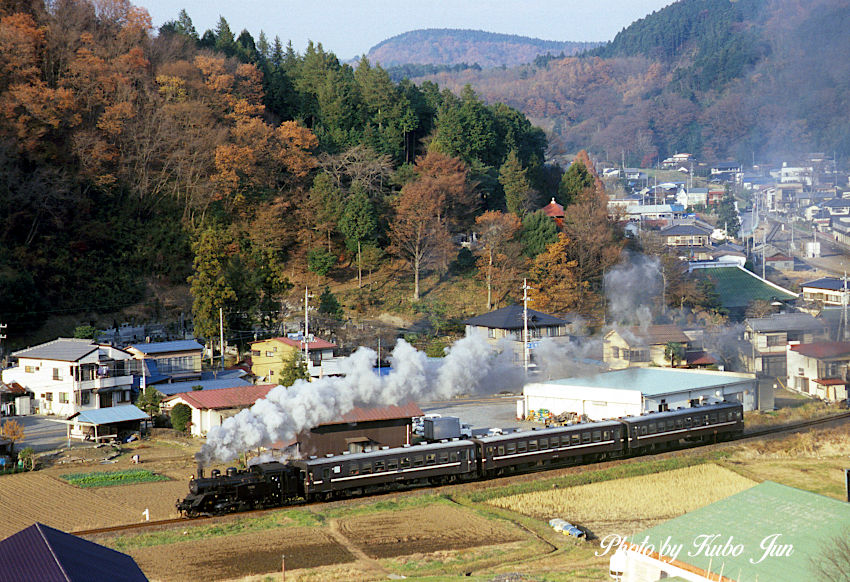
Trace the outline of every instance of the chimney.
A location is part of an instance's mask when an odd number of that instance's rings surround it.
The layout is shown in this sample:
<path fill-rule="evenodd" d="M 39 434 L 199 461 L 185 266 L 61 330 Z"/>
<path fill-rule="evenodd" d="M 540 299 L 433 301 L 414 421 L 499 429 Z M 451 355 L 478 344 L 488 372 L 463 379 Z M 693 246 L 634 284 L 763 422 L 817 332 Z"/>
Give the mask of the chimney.
<path fill-rule="evenodd" d="M 204 477 L 203 472 L 204 470 L 202 462 L 198 461 L 197 466 L 197 477 L 195 478 L 201 479 Z"/>

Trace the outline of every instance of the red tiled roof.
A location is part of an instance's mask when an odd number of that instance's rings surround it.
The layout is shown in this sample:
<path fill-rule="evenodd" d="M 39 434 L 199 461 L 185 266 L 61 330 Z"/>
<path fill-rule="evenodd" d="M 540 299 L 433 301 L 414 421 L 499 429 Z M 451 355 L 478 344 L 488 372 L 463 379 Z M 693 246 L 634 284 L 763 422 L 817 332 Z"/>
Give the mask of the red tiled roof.
<path fill-rule="evenodd" d="M 336 345 L 321 339 L 314 339 L 314 341 L 308 343 L 308 349 L 312 350 L 317 349 L 332 349 L 337 347 Z M 279 341 L 287 345 L 301 349 L 304 347 L 300 340 L 295 340 L 285 337 L 270 338 L 277 341 Z M 265 341 L 270 341 L 268 340 L 261 340 L 258 342 L 251 342 L 251 345 Z"/>
<path fill-rule="evenodd" d="M 28 390 L 16 382 L 7 383 L 0 382 L 0 392 L 4 392 L 9 394 L 22 395 L 26 395 L 28 392 Z"/>
<path fill-rule="evenodd" d="M 844 385 L 848 383 L 848 382 L 839 378 L 829 378 L 825 379 L 818 379 L 812 380 L 818 384 L 827 386 L 840 385 Z"/>
<path fill-rule="evenodd" d="M 767 258 L 766 261 L 782 261 L 787 262 L 793 260 L 789 257 L 781 254 L 777 254 Z"/>
<path fill-rule="evenodd" d="M 548 216 L 554 218 L 562 218 L 565 216 L 564 207 L 556 202 L 554 196 L 549 204 L 542 208 L 543 212 Z"/>
<path fill-rule="evenodd" d="M 423 415 L 423 412 L 416 403 L 412 402 L 400 406 L 392 405 L 384 407 L 374 408 L 363 408 L 355 407 L 349 412 L 345 414 L 338 420 L 329 422 L 323 424 L 341 424 L 409 418 Z"/>
<path fill-rule="evenodd" d="M 698 352 L 687 352 L 685 355 L 685 359 L 688 365 L 713 365 L 718 363 L 716 359 L 703 350 Z"/>
<path fill-rule="evenodd" d="M 850 356 L 850 342 L 816 342 L 808 344 L 801 344 L 790 346 L 790 349 L 799 353 L 805 356 L 817 359 L 828 358 L 842 356 Z"/>
<path fill-rule="evenodd" d="M 264 385 L 253 385 L 207 390 L 201 390 L 177 394 L 164 400 L 169 401 L 179 398 L 183 400 L 190 406 L 197 409 L 221 409 L 251 406 L 258 400 L 265 397 L 277 385 L 268 384 Z"/>

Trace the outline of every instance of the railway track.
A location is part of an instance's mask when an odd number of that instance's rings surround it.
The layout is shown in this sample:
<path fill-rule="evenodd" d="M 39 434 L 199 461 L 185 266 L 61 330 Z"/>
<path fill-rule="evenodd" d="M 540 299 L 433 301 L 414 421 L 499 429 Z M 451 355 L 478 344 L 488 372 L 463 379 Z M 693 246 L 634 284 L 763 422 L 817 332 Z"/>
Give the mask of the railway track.
<path fill-rule="evenodd" d="M 186 525 L 190 524 L 196 525 L 201 521 L 216 517 L 223 518 L 245 517 L 262 514 L 281 509 L 280 507 L 248 511 L 222 516 L 202 516 L 191 518 L 185 517 L 151 521 L 78 531 L 72 534 L 80 537 L 91 536 L 113 533 L 121 533 L 165 527 L 180 524 Z M 763 428 L 745 432 L 743 436 L 730 442 L 737 442 L 777 434 L 788 433 L 807 428 L 815 427 L 842 420 L 850 419 L 850 411 L 816 419 Z M 299 506 L 324 505 L 328 503 L 316 502 L 300 504 Z M 680 450 L 699 448 L 705 445 L 696 445 L 692 447 L 684 447 Z M 534 472 L 547 471 L 553 468 L 547 467 Z M 329 502 L 331 503 L 344 503 L 345 500 Z M 396 494 L 400 492 L 389 492 L 385 494 Z M 414 486 L 414 490 L 420 488 Z"/>

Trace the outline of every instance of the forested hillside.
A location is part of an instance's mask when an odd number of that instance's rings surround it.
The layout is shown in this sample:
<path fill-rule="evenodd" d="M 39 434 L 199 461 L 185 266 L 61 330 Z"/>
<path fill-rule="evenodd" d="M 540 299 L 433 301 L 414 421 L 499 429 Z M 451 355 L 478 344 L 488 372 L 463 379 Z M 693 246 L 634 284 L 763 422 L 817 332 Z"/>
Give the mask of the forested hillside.
<path fill-rule="evenodd" d="M 531 62 L 540 55 L 553 55 L 570 56 L 594 47 L 596 43 L 550 41 L 515 35 L 500 34 L 474 30 L 440 29 L 423 29 L 404 33 L 383 41 L 370 49 L 366 56 L 369 60 L 389 69 L 404 65 L 439 65 L 450 66 L 464 63 L 470 66 L 477 65 L 482 68 L 490 68 L 504 65 L 513 66 Z"/>
<path fill-rule="evenodd" d="M 433 84 L 392 83 L 385 71 L 364 59 L 352 68 L 316 44 L 301 53 L 263 35 L 234 34 L 225 19 L 200 36 L 186 13 L 153 32 L 147 13 L 123 0 L 63 0 L 49 3 L 5 3 L 0 14 L 0 154 L 3 168 L 0 195 L 0 322 L 6 323 L 12 344 L 51 315 L 115 312 L 142 299 L 150 286 L 191 283 L 195 331 L 207 336 L 217 324 L 218 307 L 225 308 L 231 326 L 246 329 L 280 307 L 280 300 L 292 286 L 343 268 L 362 273 L 395 259 L 412 277 L 433 268 L 444 272 L 457 253 L 451 238 L 468 231 L 480 215 L 490 209 L 500 218 L 509 205 L 521 217 L 550 178 L 542 162 L 547 139 L 520 112 L 499 103 L 485 105 L 470 89 L 453 94 Z"/>
<path fill-rule="evenodd" d="M 734 159 L 767 161 L 810 151 L 836 152 L 840 156 L 850 155 L 850 124 L 843 97 L 850 88 L 850 38 L 845 31 L 850 19 L 850 5 L 840 0 L 738 0 L 681 0 L 640 20 L 618 34 L 615 40 L 582 56 L 558 60 L 542 59 L 537 63 L 503 70 L 466 70 L 423 77 L 456 91 L 468 83 L 486 100 L 501 101 L 526 113 L 534 122 L 547 130 L 556 151 L 569 152 L 585 147 L 598 156 L 635 165 L 649 164 L 677 152 L 689 152 L 710 160 Z"/>

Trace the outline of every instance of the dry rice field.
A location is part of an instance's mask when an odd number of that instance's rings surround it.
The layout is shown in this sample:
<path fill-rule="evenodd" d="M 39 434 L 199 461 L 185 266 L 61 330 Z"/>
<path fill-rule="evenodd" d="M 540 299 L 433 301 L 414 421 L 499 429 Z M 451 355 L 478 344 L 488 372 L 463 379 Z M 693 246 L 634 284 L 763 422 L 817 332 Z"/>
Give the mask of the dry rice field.
<path fill-rule="evenodd" d="M 546 520 L 557 517 L 588 528 L 598 536 L 605 535 L 612 526 L 638 529 L 654 523 L 681 515 L 752 487 L 756 482 L 727 469 L 710 463 L 661 473 L 566 488 L 510 496 L 491 500 L 492 505 L 533 517 Z"/>

